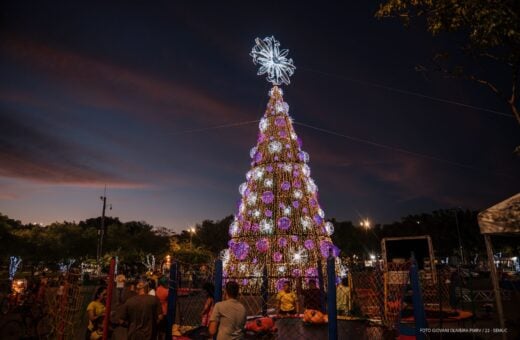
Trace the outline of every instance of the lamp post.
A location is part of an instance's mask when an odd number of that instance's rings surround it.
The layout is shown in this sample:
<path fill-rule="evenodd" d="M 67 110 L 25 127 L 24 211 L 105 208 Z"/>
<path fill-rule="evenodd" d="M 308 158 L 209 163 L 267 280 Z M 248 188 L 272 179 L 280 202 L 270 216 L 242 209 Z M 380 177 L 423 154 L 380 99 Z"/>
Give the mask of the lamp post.
<path fill-rule="evenodd" d="M 194 248 L 193 247 L 192 241 L 193 235 L 196 231 L 195 228 L 191 227 L 192 228 L 188 228 L 190 229 L 188 230 L 190 234 L 190 249 Z"/>
<path fill-rule="evenodd" d="M 365 230 L 366 230 L 370 229 L 371 225 L 371 224 L 368 218 L 365 219 L 360 221 L 360 226 L 365 228 Z"/>

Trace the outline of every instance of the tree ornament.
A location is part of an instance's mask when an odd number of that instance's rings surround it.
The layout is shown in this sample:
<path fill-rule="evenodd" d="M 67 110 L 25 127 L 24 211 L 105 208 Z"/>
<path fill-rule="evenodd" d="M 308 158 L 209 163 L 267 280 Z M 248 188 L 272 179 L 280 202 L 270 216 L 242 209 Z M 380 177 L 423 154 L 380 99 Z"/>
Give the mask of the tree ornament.
<path fill-rule="evenodd" d="M 256 75 L 262 75 L 267 73 L 267 80 L 274 85 L 280 85 L 283 83 L 287 85 L 290 83 L 290 76 L 294 74 L 295 67 L 293 64 L 293 60 L 287 57 L 289 50 L 285 49 L 280 51 L 280 43 L 273 37 L 267 37 L 263 39 L 255 38 L 256 45 L 253 48 L 250 54 L 253 58 L 254 65 L 259 64 L 261 65 Z"/>

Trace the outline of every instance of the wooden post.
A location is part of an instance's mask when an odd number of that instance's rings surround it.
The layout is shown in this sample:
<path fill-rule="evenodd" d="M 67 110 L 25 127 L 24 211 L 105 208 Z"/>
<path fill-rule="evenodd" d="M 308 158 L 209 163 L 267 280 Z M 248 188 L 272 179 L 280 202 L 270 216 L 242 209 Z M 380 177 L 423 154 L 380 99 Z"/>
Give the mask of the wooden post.
<path fill-rule="evenodd" d="M 487 252 L 488 262 L 489 267 L 495 296 L 497 312 L 498 314 L 500 327 L 503 329 L 505 328 L 505 323 L 503 311 L 502 300 L 496 269 L 494 261 L 494 255 L 490 235 L 485 233 L 484 238 Z M 506 340 L 506 333 L 502 333 L 502 339 Z"/>

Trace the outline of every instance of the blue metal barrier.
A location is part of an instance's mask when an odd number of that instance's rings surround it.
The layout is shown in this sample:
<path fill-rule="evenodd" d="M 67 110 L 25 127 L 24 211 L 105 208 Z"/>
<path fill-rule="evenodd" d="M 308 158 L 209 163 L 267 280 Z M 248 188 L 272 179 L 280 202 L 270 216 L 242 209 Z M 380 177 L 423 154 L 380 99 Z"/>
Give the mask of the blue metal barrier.
<path fill-rule="evenodd" d="M 328 340 L 338 340 L 337 321 L 336 291 L 336 284 L 335 259 L 330 253 L 327 262 L 327 303 L 328 325 Z"/>
<path fill-rule="evenodd" d="M 170 268 L 169 277 L 169 291 L 168 295 L 167 316 L 167 320 L 166 339 L 172 339 L 172 330 L 175 319 L 176 307 L 177 299 L 178 269 L 178 265 L 176 261 L 172 261 Z"/>

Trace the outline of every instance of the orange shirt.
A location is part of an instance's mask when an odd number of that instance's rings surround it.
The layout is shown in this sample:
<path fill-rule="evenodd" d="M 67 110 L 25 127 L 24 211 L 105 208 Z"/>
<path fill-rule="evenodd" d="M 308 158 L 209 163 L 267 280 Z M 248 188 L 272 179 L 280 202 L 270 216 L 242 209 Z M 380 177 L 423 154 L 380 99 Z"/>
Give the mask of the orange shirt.
<path fill-rule="evenodd" d="M 159 300 L 161 304 L 163 314 L 165 315 L 167 314 L 168 296 L 168 289 L 162 286 L 159 286 L 156 290 L 156 296 Z"/>

